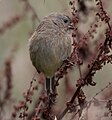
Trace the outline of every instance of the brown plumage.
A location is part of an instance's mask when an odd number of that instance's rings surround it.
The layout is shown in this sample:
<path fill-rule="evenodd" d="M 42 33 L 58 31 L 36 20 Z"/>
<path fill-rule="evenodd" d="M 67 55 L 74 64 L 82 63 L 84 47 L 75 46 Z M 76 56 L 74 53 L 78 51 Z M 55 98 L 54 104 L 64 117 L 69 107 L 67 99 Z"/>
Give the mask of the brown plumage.
<path fill-rule="evenodd" d="M 69 17 L 63 14 L 54 13 L 44 18 L 39 25 L 31 37 L 29 41 L 29 47 L 30 55 L 32 63 L 37 70 L 38 72 L 42 72 L 44 73 L 46 78 L 47 78 L 46 82 L 46 87 L 47 91 L 51 91 L 49 90 L 52 89 L 51 83 L 50 85 L 47 85 L 48 84 L 50 83 L 47 83 L 48 79 L 51 79 L 54 75 L 58 68 L 62 65 L 63 61 L 67 59 L 71 54 L 72 45 L 71 38 L 71 31 L 69 26 L 71 25 L 71 21 Z M 52 83 L 52 80 L 51 81 Z"/>

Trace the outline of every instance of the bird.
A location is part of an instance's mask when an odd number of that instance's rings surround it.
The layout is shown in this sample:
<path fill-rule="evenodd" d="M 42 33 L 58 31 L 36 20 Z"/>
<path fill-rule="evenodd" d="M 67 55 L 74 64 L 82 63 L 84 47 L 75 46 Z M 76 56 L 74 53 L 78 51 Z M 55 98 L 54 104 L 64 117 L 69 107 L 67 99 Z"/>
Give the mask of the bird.
<path fill-rule="evenodd" d="M 63 63 L 63 61 L 70 57 L 70 56 L 72 52 L 72 31 L 73 27 L 72 25 L 72 21 L 69 16 L 66 15 L 62 13 L 52 13 L 49 15 L 44 17 L 42 21 L 39 24 L 32 35 L 29 40 L 29 48 L 30 58 L 34 67 L 35 67 L 38 73 L 44 73 L 46 79 L 45 86 L 45 87 L 47 94 L 52 93 L 53 90 L 53 86 L 54 82 L 53 77 L 57 71 L 61 66 Z"/>

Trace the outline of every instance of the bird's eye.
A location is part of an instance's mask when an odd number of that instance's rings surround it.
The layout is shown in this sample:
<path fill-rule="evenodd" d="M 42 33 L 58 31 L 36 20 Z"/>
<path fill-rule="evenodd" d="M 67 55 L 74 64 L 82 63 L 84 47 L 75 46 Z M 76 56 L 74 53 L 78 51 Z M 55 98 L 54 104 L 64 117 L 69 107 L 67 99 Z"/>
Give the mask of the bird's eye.
<path fill-rule="evenodd" d="M 69 17 L 68 16 L 64 16 L 63 19 L 64 23 L 70 23 L 71 21 Z"/>
<path fill-rule="evenodd" d="M 67 19 L 63 19 L 64 23 L 68 23 L 69 20 Z"/>
<path fill-rule="evenodd" d="M 63 15 L 59 15 L 58 18 L 59 19 L 65 23 L 65 24 L 70 23 L 70 18 L 67 16 Z"/>

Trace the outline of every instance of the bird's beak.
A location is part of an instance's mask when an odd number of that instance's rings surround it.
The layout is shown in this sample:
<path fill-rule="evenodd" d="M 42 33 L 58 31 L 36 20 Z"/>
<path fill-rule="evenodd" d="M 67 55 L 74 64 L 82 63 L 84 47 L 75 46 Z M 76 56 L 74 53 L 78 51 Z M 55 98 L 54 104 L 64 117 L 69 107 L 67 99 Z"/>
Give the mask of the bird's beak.
<path fill-rule="evenodd" d="M 74 28 L 72 21 L 71 23 L 68 27 L 68 29 L 73 30 Z"/>

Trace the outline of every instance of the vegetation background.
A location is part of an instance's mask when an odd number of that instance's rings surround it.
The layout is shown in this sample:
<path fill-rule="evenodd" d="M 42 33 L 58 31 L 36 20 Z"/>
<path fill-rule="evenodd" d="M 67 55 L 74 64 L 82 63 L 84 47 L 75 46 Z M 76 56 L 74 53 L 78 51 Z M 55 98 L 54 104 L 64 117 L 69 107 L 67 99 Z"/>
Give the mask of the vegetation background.
<path fill-rule="evenodd" d="M 63 12 L 67 14 L 71 14 L 71 9 L 69 4 L 69 0 L 29 0 L 29 2 L 33 9 L 36 13 L 37 14 L 38 20 L 33 18 L 34 16 L 35 18 L 34 13 L 26 8 L 24 0 L 0 0 L 0 84 L 1 88 L 4 88 L 6 81 L 4 77 L 6 64 L 5 64 L 8 59 L 11 59 L 12 82 L 11 96 L 14 100 L 14 103 L 19 103 L 17 102 L 23 99 L 23 92 L 25 92 L 28 88 L 30 84 L 30 82 L 34 75 L 36 71 L 34 67 L 32 65 L 29 57 L 28 44 L 28 40 L 31 35 L 31 34 L 39 23 L 40 20 L 45 16 L 53 12 Z M 111 64 L 107 64 L 99 71 L 95 74 L 94 79 L 95 80 L 97 84 L 93 87 L 89 86 L 85 86 L 84 89 L 87 99 L 89 99 L 93 97 L 96 93 L 106 86 L 110 82 L 112 82 L 112 66 Z M 90 12 L 89 15 L 85 16 L 81 14 L 80 16 L 82 21 L 82 22 L 79 26 L 79 32 L 80 30 L 82 34 L 84 34 L 89 30 L 90 26 L 94 20 L 94 12 Z M 55 109 L 59 110 L 59 105 L 63 106 L 64 102 L 69 100 L 71 94 L 67 96 L 66 95 L 66 90 L 65 85 L 63 80 L 61 80 L 59 86 L 58 85 L 59 94 L 59 98 L 58 98 L 60 101 L 58 107 Z M 76 81 L 79 77 L 79 72 L 77 67 L 74 67 L 74 68 L 69 74 L 70 83 L 72 83 L 72 87 L 75 88 Z M 102 0 L 105 9 L 109 15 L 110 18 L 112 18 L 112 0 Z M 104 34 L 105 32 L 106 25 L 104 23 L 100 23 L 100 27 L 101 28 L 97 29 L 97 33 L 95 33 L 93 41 L 94 41 L 100 36 Z M 86 0 L 86 3 L 89 8 L 94 10 L 96 6 L 94 0 Z M 39 96 L 38 95 L 38 94 L 41 90 L 41 88 L 40 87 L 33 97 L 33 100 L 36 101 Z M 34 103 L 33 101 L 31 106 L 35 106 L 35 101 Z M 5 91 L 0 89 L 2 94 Z M 7 110 L 7 112 L 11 112 L 8 109 Z M 102 95 L 101 93 L 99 97 L 103 96 Z M 0 95 L 1 98 L 3 96 L 1 95 Z"/>

